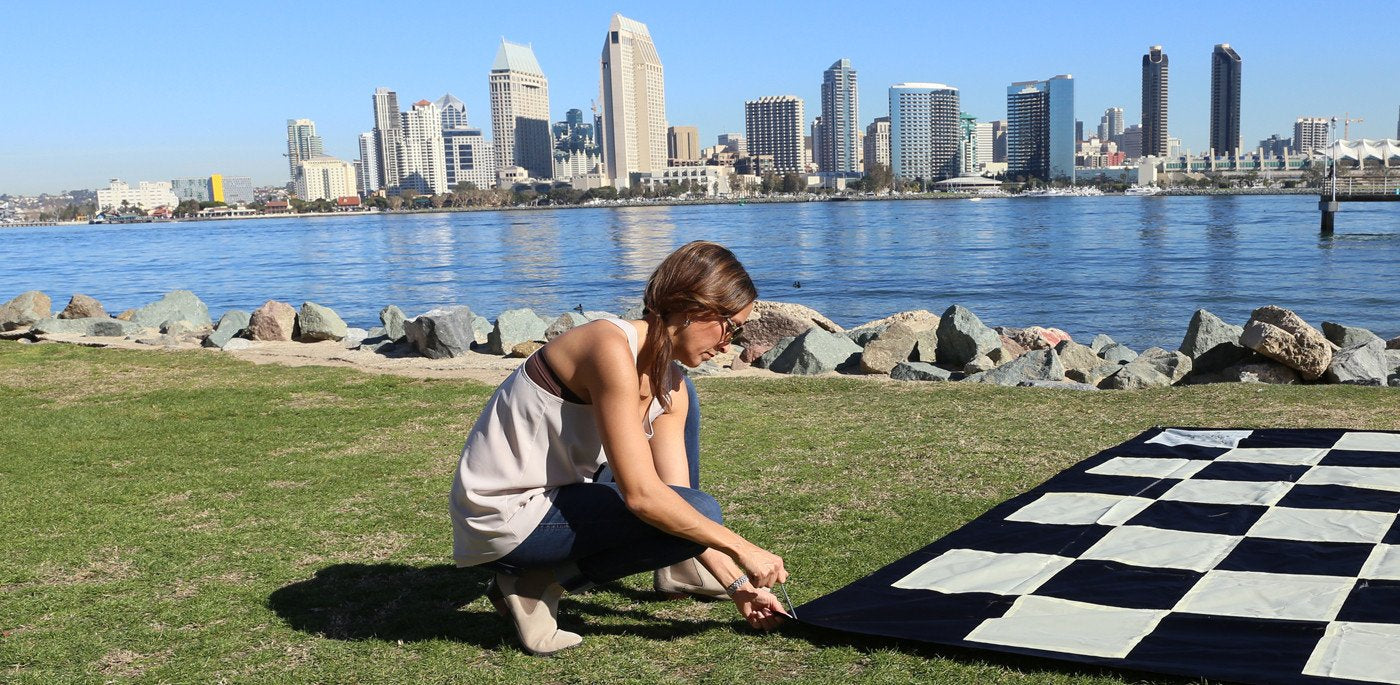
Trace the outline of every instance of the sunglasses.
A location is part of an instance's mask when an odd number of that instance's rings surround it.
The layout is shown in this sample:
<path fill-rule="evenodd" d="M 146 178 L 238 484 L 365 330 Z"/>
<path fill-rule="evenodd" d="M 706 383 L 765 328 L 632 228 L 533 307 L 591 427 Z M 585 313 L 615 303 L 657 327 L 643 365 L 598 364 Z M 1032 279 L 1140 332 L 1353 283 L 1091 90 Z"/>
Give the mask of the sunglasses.
<path fill-rule="evenodd" d="M 729 344 L 736 344 L 738 338 L 743 332 L 744 324 L 736 324 L 726 315 L 723 320 L 728 332 L 727 337 Z"/>

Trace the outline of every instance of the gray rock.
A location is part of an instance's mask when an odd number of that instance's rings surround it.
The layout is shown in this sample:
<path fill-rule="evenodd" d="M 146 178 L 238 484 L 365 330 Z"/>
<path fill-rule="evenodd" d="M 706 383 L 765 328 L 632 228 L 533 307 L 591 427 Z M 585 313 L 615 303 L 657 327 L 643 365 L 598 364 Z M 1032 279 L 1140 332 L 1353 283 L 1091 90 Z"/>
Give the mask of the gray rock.
<path fill-rule="evenodd" d="M 461 356 L 470 351 L 474 338 L 472 327 L 473 312 L 466 305 L 445 309 L 434 309 L 406 322 L 404 326 L 406 339 L 411 349 L 425 357 L 437 359 Z M 530 319 L 539 320 L 531 314 Z"/>
<path fill-rule="evenodd" d="M 250 323 L 250 313 L 240 310 L 229 310 L 220 319 L 213 332 L 203 340 L 202 345 L 206 347 L 217 348 L 224 348 L 228 341 L 243 335 Z"/>
<path fill-rule="evenodd" d="M 1061 381 L 1065 380 L 1065 370 L 1056 352 L 1052 348 L 1032 350 L 1001 366 L 976 375 L 975 382 L 1015 387 L 1025 381 L 1038 380 Z"/>
<path fill-rule="evenodd" d="M 1317 330 L 1309 325 L 1292 311 L 1274 306 L 1266 306 L 1255 310 L 1241 337 L 1240 344 L 1298 371 L 1305 380 L 1319 379 L 1329 366 L 1334 346 Z"/>
<path fill-rule="evenodd" d="M 381 309 L 379 313 L 379 318 L 383 326 L 384 334 L 388 336 L 390 340 L 396 341 L 401 340 L 406 336 L 404 325 L 406 318 L 401 309 L 395 305 L 391 304 Z"/>
<path fill-rule="evenodd" d="M 1383 340 L 1378 337 L 1373 337 L 1369 340 L 1343 349 L 1333 354 L 1330 364 L 1323 377 L 1327 382 L 1353 385 L 1384 386 L 1387 378 L 1393 370 L 1388 367 Z"/>
<path fill-rule="evenodd" d="M 367 339 L 372 338 L 387 337 L 387 330 L 382 325 L 377 327 L 373 327 L 368 330 L 365 337 Z"/>
<path fill-rule="evenodd" d="M 890 374 L 891 379 L 906 381 L 947 381 L 951 379 L 951 373 L 945 370 L 926 362 L 916 361 L 908 361 L 897 364 Z"/>
<path fill-rule="evenodd" d="M 1400 372 L 1400 350 L 1386 349 L 1385 351 L 1386 363 L 1387 367 L 1393 371 Z"/>
<path fill-rule="evenodd" d="M 180 337 L 198 334 L 208 329 L 199 329 L 192 323 L 186 320 L 171 320 L 165 322 L 160 325 L 159 330 L 162 334 L 171 336 Z"/>
<path fill-rule="evenodd" d="M 796 338 L 795 336 L 780 339 L 770 348 L 752 362 L 752 366 L 759 368 L 769 368 L 773 361 L 777 359 Z M 740 355 L 739 359 L 743 359 L 743 355 Z"/>
<path fill-rule="evenodd" d="M 109 317 L 91 319 L 86 335 L 93 337 L 121 337 L 138 333 L 142 328 L 138 325 L 130 322 L 113 319 Z"/>
<path fill-rule="evenodd" d="M 164 295 L 161 299 L 132 311 L 128 320 L 148 328 L 158 328 L 167 322 L 188 321 L 195 330 L 208 330 L 212 328 L 212 322 L 209 315 L 207 306 L 193 293 L 187 290 L 174 290 Z"/>
<path fill-rule="evenodd" d="M 489 354 L 506 355 L 519 343 L 529 341 L 545 341 L 545 334 L 548 324 L 528 308 L 517 308 L 501 313 L 488 337 L 485 350 Z"/>
<path fill-rule="evenodd" d="M 88 323 L 87 319 L 60 319 L 48 317 L 31 323 L 30 329 L 32 333 L 43 335 L 86 335 Z"/>
<path fill-rule="evenodd" d="M 1194 313 L 1178 351 L 1194 359 L 1219 345 L 1225 344 L 1237 346 L 1244 328 L 1227 323 L 1215 315 L 1204 309 L 1198 309 Z"/>
<path fill-rule="evenodd" d="M 1346 349 L 1367 343 L 1373 340 L 1381 340 L 1384 347 L 1384 340 L 1374 333 L 1364 328 L 1348 326 L 1334 322 L 1324 321 L 1321 326 L 1324 337 L 1339 348 Z"/>
<path fill-rule="evenodd" d="M 546 341 L 551 341 L 563 333 L 575 327 L 580 326 L 590 321 L 586 316 L 575 312 L 566 312 L 551 322 L 545 331 L 545 335 Z"/>
<path fill-rule="evenodd" d="M 341 341 L 346 349 L 357 349 L 368 336 L 368 331 L 361 328 L 347 327 L 345 336 Z"/>
<path fill-rule="evenodd" d="M 1389 387 L 1400 387 L 1400 373 L 1391 375 L 1387 379 L 1387 383 Z M 21 340 L 21 342 L 26 342 L 28 341 Z"/>
<path fill-rule="evenodd" d="M 225 341 L 219 348 L 224 351 L 235 351 L 248 349 L 252 347 L 252 341 L 244 338 L 239 338 L 235 337 Z"/>
<path fill-rule="evenodd" d="M 297 324 L 301 340 L 310 342 L 325 341 L 342 341 L 346 335 L 348 326 L 332 309 L 312 302 L 304 302 L 298 315 Z"/>
<path fill-rule="evenodd" d="M 645 308 L 643 303 L 638 302 L 625 309 L 621 318 L 629 321 L 643 319 Z"/>
<path fill-rule="evenodd" d="M 795 338 L 767 368 L 776 372 L 801 375 L 812 375 L 834 371 L 854 361 L 861 352 L 861 348 L 843 334 L 829 332 L 819 327 L 813 327 Z"/>
<path fill-rule="evenodd" d="M 488 342 L 490 333 L 493 328 L 489 320 L 482 316 L 474 314 L 471 321 L 471 328 L 474 340 L 479 345 L 484 345 Z"/>
<path fill-rule="evenodd" d="M 937 360 L 941 363 L 957 367 L 963 366 L 977 357 L 987 355 L 1001 346 L 1001 340 L 996 332 L 982 323 L 974 313 L 960 306 L 954 304 L 944 312 L 937 329 Z"/>
<path fill-rule="evenodd" d="M 90 317 L 86 318 L 66 319 L 48 318 L 34 323 L 30 330 L 34 333 L 49 335 L 74 335 L 100 337 L 120 337 L 139 334 L 145 329 L 136 324 L 107 317 Z"/>
<path fill-rule="evenodd" d="M 810 328 L 817 327 L 834 332 L 840 329 L 815 310 L 799 305 L 758 300 L 737 341 L 746 348 L 741 360 L 751 363 L 767 352 L 782 338 L 799 336 Z"/>
<path fill-rule="evenodd" d="M 1112 345 L 1117 344 L 1111 337 L 1105 334 L 1098 334 L 1093 339 L 1089 347 L 1097 354 L 1101 352 L 1106 347 Z"/>
<path fill-rule="evenodd" d="M 882 333 L 888 326 L 888 324 L 882 325 L 868 326 L 847 331 L 846 335 L 859 346 L 864 347 Z"/>
<path fill-rule="evenodd" d="M 83 294 L 74 294 L 65 309 L 56 317 L 62 319 L 95 318 L 109 318 L 109 315 L 98 300 Z"/>
<path fill-rule="evenodd" d="M 1107 361 L 1119 363 L 1127 363 L 1136 359 L 1138 355 L 1136 352 L 1124 345 L 1117 343 L 1112 343 L 1099 350 L 1098 355 L 1102 358 Z"/>
<path fill-rule="evenodd" d="M 27 291 L 15 297 L 0 307 L 0 330 L 8 331 L 31 325 L 41 320 L 50 318 L 51 314 L 52 301 L 47 295 L 39 291 Z"/>
<path fill-rule="evenodd" d="M 1242 363 L 1223 370 L 1220 375 L 1225 382 L 1274 384 L 1295 384 L 1300 382 L 1301 378 L 1297 371 L 1280 363 L 1267 359 L 1262 361 Z"/>
<path fill-rule="evenodd" d="M 916 343 L 909 356 L 909 361 L 919 361 L 933 364 L 936 360 L 938 338 L 936 326 L 916 333 Z"/>
<path fill-rule="evenodd" d="M 861 371 L 868 374 L 888 374 L 900 363 L 908 359 L 917 341 L 916 332 L 902 321 L 890 325 L 865 346 L 860 358 Z"/>
<path fill-rule="evenodd" d="M 1098 387 L 1081 382 L 1069 381 L 1039 380 L 1029 380 L 1020 382 L 1019 387 L 1034 387 L 1082 391 L 1098 391 Z"/>
<path fill-rule="evenodd" d="M 1134 360 L 1122 366 L 1118 371 L 1101 382 L 1098 387 L 1105 389 L 1131 390 L 1152 388 L 1167 387 L 1171 385 L 1171 378 L 1163 373 L 1148 359 Z"/>
<path fill-rule="evenodd" d="M 1400 350 L 1400 335 L 1386 341 L 1386 345 L 1387 349 L 1392 350 Z"/>
<path fill-rule="evenodd" d="M 1168 377 L 1173 385 L 1183 379 L 1192 369 L 1192 362 L 1189 357 L 1178 351 L 1168 351 L 1161 348 L 1153 347 L 1140 354 L 1132 363 L 1142 363 L 1149 364 L 1160 373 Z"/>
<path fill-rule="evenodd" d="M 687 367 L 682 364 L 682 368 L 687 376 L 698 377 L 713 376 L 721 373 L 723 368 L 709 360 L 707 360 L 697 367 Z"/>
<path fill-rule="evenodd" d="M 988 371 L 997 367 L 996 361 L 985 355 L 980 355 L 966 363 L 963 367 L 963 373 L 970 375 L 979 374 Z"/>
<path fill-rule="evenodd" d="M 1064 340 L 1055 346 L 1055 350 L 1061 361 L 1067 376 L 1076 371 L 1082 377 L 1084 373 L 1104 364 L 1104 360 L 1097 356 L 1092 347 L 1083 345 L 1072 340 Z"/>
<path fill-rule="evenodd" d="M 1118 372 L 1123 366 L 1116 362 L 1103 361 L 1098 365 L 1087 370 L 1083 369 L 1066 370 L 1066 378 L 1071 381 L 1083 383 L 1097 387 L 1106 379 Z"/>

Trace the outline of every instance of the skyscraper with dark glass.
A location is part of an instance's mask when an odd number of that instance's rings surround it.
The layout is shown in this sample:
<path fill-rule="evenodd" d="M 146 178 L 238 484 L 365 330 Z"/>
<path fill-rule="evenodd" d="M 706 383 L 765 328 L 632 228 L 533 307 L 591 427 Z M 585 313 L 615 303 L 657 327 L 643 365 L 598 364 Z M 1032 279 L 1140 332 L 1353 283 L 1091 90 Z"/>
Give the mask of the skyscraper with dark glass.
<path fill-rule="evenodd" d="M 1168 73 L 1169 61 L 1161 45 L 1153 45 L 1142 59 L 1141 111 L 1142 151 L 1144 155 L 1162 157 L 1168 156 Z"/>
<path fill-rule="evenodd" d="M 1075 177 L 1074 89 L 1072 76 L 1060 75 L 1044 81 L 1032 81 L 1012 83 L 1007 89 L 1007 162 L 1009 175 L 1043 180 L 1066 180 L 1072 183 Z"/>
<path fill-rule="evenodd" d="M 1237 155 L 1241 147 L 1240 128 L 1241 58 L 1227 42 L 1214 47 L 1211 62 L 1212 80 L 1210 136 L 1210 148 L 1213 155 Z"/>

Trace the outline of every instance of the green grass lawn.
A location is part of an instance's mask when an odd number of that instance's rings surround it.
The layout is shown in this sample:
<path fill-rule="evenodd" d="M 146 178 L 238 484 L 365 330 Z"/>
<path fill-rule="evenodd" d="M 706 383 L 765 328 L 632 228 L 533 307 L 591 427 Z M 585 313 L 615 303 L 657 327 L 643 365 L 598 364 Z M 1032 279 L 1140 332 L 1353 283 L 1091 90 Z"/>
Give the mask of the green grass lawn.
<path fill-rule="evenodd" d="M 792 625 L 768 636 L 749 631 L 729 604 L 660 601 L 644 576 L 563 601 L 561 623 L 585 636 L 585 645 L 549 660 L 527 657 L 482 594 L 486 573 L 453 567 L 446 496 L 461 443 L 491 390 L 482 384 L 379 376 L 338 369 L 257 366 L 213 353 L 138 352 L 0 342 L 0 683 L 139 682 L 398 683 L 495 682 L 818 682 L 1083 683 L 1173 682 L 1169 679 L 834 633 Z M 950 384 L 887 384 L 848 379 L 703 379 L 699 382 L 704 412 L 702 479 L 740 533 L 784 556 L 793 577 L 788 589 L 798 604 L 837 589 L 926 544 L 1062 469 L 1155 425 L 1400 428 L 1400 391 L 1376 388 L 1209 386 L 1156 391 L 1087 393 Z"/>

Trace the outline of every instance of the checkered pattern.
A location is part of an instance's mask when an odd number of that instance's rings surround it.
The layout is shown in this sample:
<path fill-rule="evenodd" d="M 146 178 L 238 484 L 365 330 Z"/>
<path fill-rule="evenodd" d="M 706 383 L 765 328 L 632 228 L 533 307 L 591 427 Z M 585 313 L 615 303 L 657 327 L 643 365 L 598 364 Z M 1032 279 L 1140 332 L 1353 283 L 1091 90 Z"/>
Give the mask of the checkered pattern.
<path fill-rule="evenodd" d="M 1155 429 L 1065 471 L 1033 491 L 1009 501 L 934 544 L 850 586 L 796 609 L 802 621 L 839 629 L 1168 673 L 1262 683 L 1400 682 L 1400 434 L 1333 430 L 1231 430 Z"/>

